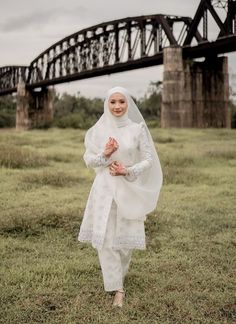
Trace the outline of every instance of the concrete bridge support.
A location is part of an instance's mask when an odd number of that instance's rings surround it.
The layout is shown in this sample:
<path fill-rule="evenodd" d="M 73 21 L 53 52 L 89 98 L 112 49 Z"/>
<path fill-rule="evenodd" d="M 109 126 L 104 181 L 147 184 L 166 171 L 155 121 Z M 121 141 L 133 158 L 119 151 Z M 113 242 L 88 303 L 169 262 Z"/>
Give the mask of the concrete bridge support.
<path fill-rule="evenodd" d="M 229 91 L 228 62 L 227 57 L 215 57 L 207 58 L 202 62 L 183 60 L 182 55 L 182 49 L 179 47 L 170 47 L 164 49 L 164 65 L 163 88 L 162 100 L 161 123 L 161 127 L 175 127 L 179 128 L 184 127 L 195 127 L 199 128 L 216 127 L 231 127 L 231 116 L 229 102 Z"/>
<path fill-rule="evenodd" d="M 54 91 L 53 89 L 43 88 L 39 91 L 28 90 L 25 88 L 25 84 L 21 82 L 18 84 L 17 93 L 17 98 L 16 121 L 16 130 L 26 130 L 34 128 L 44 128 L 48 126 L 52 123 L 53 119 L 53 105 Z"/>

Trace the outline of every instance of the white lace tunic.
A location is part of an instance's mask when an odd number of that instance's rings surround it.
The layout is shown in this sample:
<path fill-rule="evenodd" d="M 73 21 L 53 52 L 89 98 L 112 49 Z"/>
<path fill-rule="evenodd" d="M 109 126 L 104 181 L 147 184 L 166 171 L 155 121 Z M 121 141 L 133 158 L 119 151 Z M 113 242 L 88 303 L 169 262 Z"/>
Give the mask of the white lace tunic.
<path fill-rule="evenodd" d="M 87 150 L 84 155 L 84 160 L 87 166 L 93 168 L 102 168 L 102 172 L 97 173 L 91 188 L 85 210 L 78 237 L 78 240 L 82 242 L 90 242 L 94 248 L 101 249 L 103 245 L 109 213 L 110 213 L 112 202 L 114 203 L 111 187 L 108 181 L 104 181 L 104 172 L 109 172 L 109 164 L 116 159 L 116 152 L 113 153 L 110 158 L 105 158 L 102 153 L 96 155 Z M 125 161 L 119 161 L 124 163 L 128 171 L 128 175 L 124 176 L 127 181 L 137 181 L 140 174 L 152 166 L 152 154 L 143 122 L 139 124 L 132 122 L 133 123 L 120 128 L 120 133 L 125 132 L 128 137 L 130 142 L 128 148 L 125 153 Z M 113 248 L 145 249 L 146 248 L 144 223 L 146 214 L 144 216 L 144 220 L 130 220 L 117 217 L 115 237 L 113 239 Z M 137 150 L 140 151 L 141 160 L 137 161 Z"/>

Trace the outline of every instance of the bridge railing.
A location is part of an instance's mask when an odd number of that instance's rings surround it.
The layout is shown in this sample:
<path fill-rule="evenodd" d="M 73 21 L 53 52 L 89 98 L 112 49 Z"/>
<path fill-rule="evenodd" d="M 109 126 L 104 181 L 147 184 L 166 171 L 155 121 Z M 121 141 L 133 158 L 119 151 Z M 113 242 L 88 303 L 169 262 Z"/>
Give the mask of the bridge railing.
<path fill-rule="evenodd" d="M 22 81 L 26 83 L 29 81 L 30 69 L 28 66 L 7 66 L 3 67 L 0 67 L 0 93 L 5 94 L 11 93 L 16 91 L 17 89 L 17 84 L 21 81 Z"/>

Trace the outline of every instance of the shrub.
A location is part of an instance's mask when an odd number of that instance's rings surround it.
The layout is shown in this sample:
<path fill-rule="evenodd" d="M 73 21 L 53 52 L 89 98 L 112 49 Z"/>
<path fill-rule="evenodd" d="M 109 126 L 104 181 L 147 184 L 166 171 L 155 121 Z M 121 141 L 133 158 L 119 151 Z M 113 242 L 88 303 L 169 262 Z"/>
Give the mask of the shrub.
<path fill-rule="evenodd" d="M 156 119 L 147 120 L 146 122 L 148 127 L 149 128 L 153 128 L 160 127 L 160 121 L 157 117 Z"/>
<path fill-rule="evenodd" d="M 232 102 L 230 102 L 231 110 L 231 126 L 232 128 L 236 128 L 236 105 Z"/>
<path fill-rule="evenodd" d="M 0 113 L 0 128 L 9 127 L 14 127 L 15 125 L 15 114 L 10 113 L 2 111 Z"/>
<path fill-rule="evenodd" d="M 58 127 L 61 128 L 67 128 L 69 127 L 77 129 L 86 129 L 92 126 L 97 120 L 96 116 L 92 115 L 88 116 L 82 113 L 73 113 L 71 114 L 66 116 L 60 117 L 55 118 L 53 125 Z"/>

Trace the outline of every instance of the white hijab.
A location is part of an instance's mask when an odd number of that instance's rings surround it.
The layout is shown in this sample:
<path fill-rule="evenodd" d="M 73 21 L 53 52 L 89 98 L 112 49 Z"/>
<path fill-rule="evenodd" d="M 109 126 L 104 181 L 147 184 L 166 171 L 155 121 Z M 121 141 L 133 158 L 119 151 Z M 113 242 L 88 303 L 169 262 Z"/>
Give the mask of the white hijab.
<path fill-rule="evenodd" d="M 119 152 L 119 148 L 126 147 L 129 142 L 129 139 L 124 138 L 124 133 L 121 134 L 122 127 L 136 123 L 144 123 L 151 150 L 153 160 L 152 167 L 138 176 L 138 179 L 132 182 L 128 181 L 122 176 L 111 176 L 107 167 L 105 173 L 103 168 L 95 168 L 96 173 L 103 171 L 105 176 L 105 180 L 110 184 L 113 192 L 113 197 L 117 205 L 117 211 L 118 217 L 120 217 L 132 220 L 145 220 L 147 214 L 153 211 L 156 207 L 163 181 L 163 175 L 158 155 L 156 151 L 154 143 L 145 121 L 130 94 L 125 88 L 119 87 L 114 87 L 108 91 L 104 103 L 104 111 L 102 115 L 95 125 L 88 130 L 85 136 L 85 147 L 95 154 L 102 153 L 110 136 L 115 138 L 118 142 L 119 146 L 118 150 L 111 155 L 118 161 L 123 162 L 126 157 L 122 155 L 121 149 Z M 108 104 L 109 98 L 112 94 L 117 92 L 123 94 L 127 100 L 128 106 L 127 112 L 122 117 L 116 117 L 111 114 Z"/>

